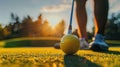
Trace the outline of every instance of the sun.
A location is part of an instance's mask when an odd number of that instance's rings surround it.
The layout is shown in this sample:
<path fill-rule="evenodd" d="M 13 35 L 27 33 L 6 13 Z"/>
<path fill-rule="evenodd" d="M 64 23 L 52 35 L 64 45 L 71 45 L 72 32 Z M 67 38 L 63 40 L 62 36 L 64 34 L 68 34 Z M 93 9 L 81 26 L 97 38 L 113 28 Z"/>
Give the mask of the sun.
<path fill-rule="evenodd" d="M 48 14 L 46 15 L 45 16 L 45 20 L 46 18 L 49 22 L 52 28 L 54 28 L 56 24 L 57 25 L 62 19 L 63 18 L 55 14 Z"/>

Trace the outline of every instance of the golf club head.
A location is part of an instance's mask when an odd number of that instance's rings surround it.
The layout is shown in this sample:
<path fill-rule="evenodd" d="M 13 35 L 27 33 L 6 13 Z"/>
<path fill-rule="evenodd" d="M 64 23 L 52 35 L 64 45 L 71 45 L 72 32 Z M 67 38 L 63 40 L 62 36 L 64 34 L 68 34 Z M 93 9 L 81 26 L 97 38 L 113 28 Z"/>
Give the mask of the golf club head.
<path fill-rule="evenodd" d="M 72 32 L 72 25 L 69 25 L 68 32 L 67 34 L 71 34 Z"/>

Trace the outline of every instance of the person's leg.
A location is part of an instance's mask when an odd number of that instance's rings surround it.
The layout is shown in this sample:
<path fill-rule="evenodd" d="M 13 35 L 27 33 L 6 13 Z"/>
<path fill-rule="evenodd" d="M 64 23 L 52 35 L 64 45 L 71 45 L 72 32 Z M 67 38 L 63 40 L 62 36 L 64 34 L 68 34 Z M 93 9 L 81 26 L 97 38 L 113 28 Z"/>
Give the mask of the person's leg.
<path fill-rule="evenodd" d="M 90 48 L 93 50 L 100 51 L 104 51 L 108 50 L 108 46 L 105 41 L 104 38 L 104 32 L 106 23 L 107 23 L 108 9 L 109 5 L 108 7 L 109 3 L 108 5 L 108 0 L 94 0 L 94 16 L 95 30 L 95 34 L 93 42 L 90 43 Z"/>
<path fill-rule="evenodd" d="M 76 16 L 78 27 L 78 33 L 80 38 L 84 38 L 87 39 L 86 27 L 87 21 L 87 17 L 85 3 L 86 5 L 86 0 L 76 0 Z"/>
<path fill-rule="evenodd" d="M 94 0 L 94 15 L 96 16 L 94 16 L 95 30 L 95 36 L 96 34 L 100 34 L 104 35 L 105 26 L 107 21 L 108 11 L 108 0 Z"/>
<path fill-rule="evenodd" d="M 86 2 L 88 0 L 76 0 L 76 16 L 78 27 L 78 34 L 80 38 L 80 43 L 81 49 L 88 49 L 88 44 L 86 40 L 87 40 L 87 33 L 86 28 L 87 20 L 86 7 L 85 8 Z"/>

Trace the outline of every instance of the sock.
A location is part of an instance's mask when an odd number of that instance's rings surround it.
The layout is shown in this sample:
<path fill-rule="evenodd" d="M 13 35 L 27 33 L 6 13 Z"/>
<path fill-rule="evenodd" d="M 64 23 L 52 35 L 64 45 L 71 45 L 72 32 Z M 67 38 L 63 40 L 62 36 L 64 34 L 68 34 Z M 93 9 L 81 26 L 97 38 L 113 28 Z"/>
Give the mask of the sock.
<path fill-rule="evenodd" d="M 87 40 L 84 38 L 79 38 L 79 40 Z"/>

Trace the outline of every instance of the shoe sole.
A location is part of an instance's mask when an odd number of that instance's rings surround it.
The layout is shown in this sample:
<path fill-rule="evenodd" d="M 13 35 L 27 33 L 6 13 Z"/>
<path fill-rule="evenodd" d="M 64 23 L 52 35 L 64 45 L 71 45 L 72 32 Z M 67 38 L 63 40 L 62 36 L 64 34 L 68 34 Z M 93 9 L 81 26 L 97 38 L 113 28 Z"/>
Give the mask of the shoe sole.
<path fill-rule="evenodd" d="M 90 48 L 91 50 L 96 51 L 108 51 L 108 47 L 106 46 L 101 45 L 97 44 L 92 44 L 92 46 Z"/>
<path fill-rule="evenodd" d="M 54 46 L 55 49 L 60 49 L 60 43 L 55 43 Z"/>

